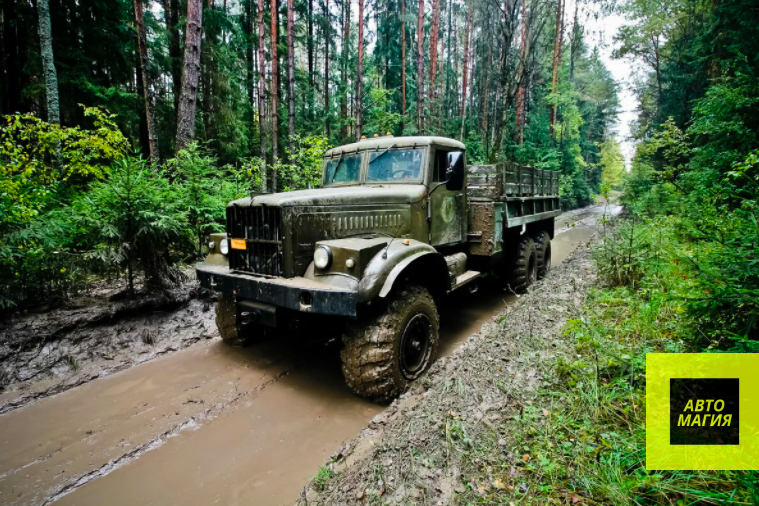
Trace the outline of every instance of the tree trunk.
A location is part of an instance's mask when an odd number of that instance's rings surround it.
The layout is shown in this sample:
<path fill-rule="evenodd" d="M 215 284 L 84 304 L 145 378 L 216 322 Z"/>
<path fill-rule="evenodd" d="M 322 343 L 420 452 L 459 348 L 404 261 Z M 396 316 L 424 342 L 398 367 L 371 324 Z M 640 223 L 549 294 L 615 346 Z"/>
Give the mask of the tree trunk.
<path fill-rule="evenodd" d="M 187 0 L 187 14 L 185 38 L 185 46 L 181 88 L 177 121 L 176 152 L 184 149 L 193 140 L 195 123 L 198 82 L 200 71 L 200 57 L 202 33 L 202 15 L 203 9 L 202 0 Z"/>
<path fill-rule="evenodd" d="M 363 39 L 364 15 L 364 0 L 358 0 L 358 52 L 357 73 L 356 96 L 356 141 L 360 140 L 362 133 L 363 124 L 362 123 L 362 87 L 363 65 L 363 52 L 364 48 Z"/>
<path fill-rule="evenodd" d="M 60 124 L 60 116 L 57 74 L 54 62 L 50 17 L 48 0 L 37 0 L 38 16 L 40 43 L 40 49 L 42 60 L 42 67 L 44 78 L 46 91 L 47 119 L 49 123 L 56 124 Z"/>
<path fill-rule="evenodd" d="M 558 78 L 560 63 L 560 53 L 562 41 L 563 27 L 562 19 L 563 13 L 563 4 L 562 0 L 558 0 L 557 4 L 556 21 L 552 65 L 552 93 L 554 96 L 554 100 L 557 92 Z M 552 137 L 554 136 L 554 125 L 556 117 L 556 110 L 555 106 L 552 102 L 549 106 L 549 130 Z"/>
<path fill-rule="evenodd" d="M 488 33 L 488 48 L 487 65 L 485 71 L 485 80 L 483 94 L 483 102 L 481 124 L 481 128 L 486 140 L 486 158 L 489 152 L 487 140 L 489 105 L 490 79 L 491 74 L 490 70 L 492 65 L 492 37 Z M 489 21 L 487 27 L 489 29 Z"/>
<path fill-rule="evenodd" d="M 325 131 L 328 138 L 331 134 L 330 115 L 331 111 L 330 102 L 330 94 L 329 61 L 330 57 L 329 48 L 331 23 L 329 9 L 329 0 L 324 0 L 324 8 L 325 26 L 324 30 L 325 42 L 324 82 L 324 96 L 325 118 Z"/>
<path fill-rule="evenodd" d="M 290 152 L 294 153 L 295 121 L 295 81 L 294 58 L 294 46 L 293 35 L 294 15 L 293 0 L 287 0 L 287 23 L 288 59 L 288 144 Z"/>
<path fill-rule="evenodd" d="M 308 10 L 307 14 L 308 32 L 307 50 L 308 52 L 308 62 L 309 84 L 312 89 L 314 86 L 314 46 L 313 42 L 314 38 L 313 27 L 313 0 L 308 0 Z"/>
<path fill-rule="evenodd" d="M 526 0 L 522 0 L 522 15 L 521 38 L 521 45 L 518 70 L 517 72 L 518 78 L 517 106 L 515 116 L 515 139 L 518 144 L 522 144 L 524 139 L 523 131 L 524 127 L 524 115 L 526 87 L 526 61 L 529 49 L 528 48 L 529 42 L 527 34 Z"/>
<path fill-rule="evenodd" d="M 436 99 L 436 86 L 435 86 L 437 67 L 438 40 L 439 28 L 439 19 L 440 11 L 439 0 L 432 0 L 433 5 L 431 27 L 430 50 L 430 91 L 429 89 L 430 100 Z"/>
<path fill-rule="evenodd" d="M 272 134 L 272 180 L 271 191 L 277 193 L 277 175 L 276 168 L 278 156 L 279 125 L 278 118 L 278 75 L 279 71 L 277 46 L 278 40 L 278 17 L 277 0 L 270 0 L 271 18 L 271 63 L 272 67 L 271 86 L 271 112 Z"/>
<path fill-rule="evenodd" d="M 159 155 L 154 112 L 154 96 L 148 75 L 148 59 L 147 42 L 144 23 L 144 14 L 142 0 L 133 0 L 133 4 L 135 15 L 135 20 L 138 42 L 138 52 L 141 65 L 143 92 L 148 133 L 149 151 L 152 164 L 156 166 L 159 162 Z"/>
<path fill-rule="evenodd" d="M 423 31 L 424 17 L 424 0 L 418 0 L 417 40 L 417 126 L 418 134 L 422 135 L 424 130 L 423 126 L 424 108 L 424 92 L 423 43 L 424 35 Z"/>
<path fill-rule="evenodd" d="M 258 10 L 257 14 L 258 28 L 258 59 L 259 63 L 258 96 L 260 146 L 260 156 L 264 162 L 264 166 L 262 171 L 263 185 L 262 191 L 268 191 L 267 182 L 266 153 L 267 149 L 266 134 L 267 110 L 266 105 L 266 84 L 265 47 L 264 0 L 258 0 L 257 6 Z"/>
<path fill-rule="evenodd" d="M 444 100 L 447 114 L 449 112 L 450 100 L 450 78 L 451 60 L 456 58 L 454 54 L 452 57 L 452 47 L 451 43 L 452 33 L 452 21 L 453 1 L 449 0 L 447 5 L 448 23 L 447 33 L 446 34 L 447 38 L 446 51 L 447 55 L 446 62 L 445 87 Z"/>
<path fill-rule="evenodd" d="M 467 15 L 465 24 L 464 45 L 462 76 L 462 84 L 461 113 L 461 129 L 460 140 L 463 142 L 465 130 L 465 124 L 467 96 L 469 56 L 470 34 L 470 29 L 472 9 L 471 2 L 468 7 Z"/>
<path fill-rule="evenodd" d="M 340 106 L 341 126 L 340 135 L 342 140 L 346 139 L 348 134 L 347 124 L 348 110 L 347 96 L 348 92 L 348 49 L 350 42 L 350 0 L 343 0 L 343 40 L 341 70 L 341 101 Z"/>
<path fill-rule="evenodd" d="M 401 34 L 402 38 L 401 45 L 401 87 L 402 93 L 400 130 L 402 136 L 405 127 L 406 105 L 406 36 L 405 13 L 405 0 L 400 0 L 401 18 Z"/>
<path fill-rule="evenodd" d="M 169 55 L 171 62 L 172 90 L 175 112 L 178 108 L 178 103 L 181 90 L 181 60 L 180 43 L 178 29 L 178 20 L 179 0 L 163 0 L 164 16 L 164 20 L 169 38 Z"/>
<path fill-rule="evenodd" d="M 579 35 L 578 31 L 579 27 L 578 12 L 580 0 L 576 0 L 575 5 L 574 21 L 573 25 L 571 42 L 570 51 L 570 82 L 573 80 L 574 76 L 575 63 L 576 59 L 576 55 L 579 49 L 580 43 Z"/>

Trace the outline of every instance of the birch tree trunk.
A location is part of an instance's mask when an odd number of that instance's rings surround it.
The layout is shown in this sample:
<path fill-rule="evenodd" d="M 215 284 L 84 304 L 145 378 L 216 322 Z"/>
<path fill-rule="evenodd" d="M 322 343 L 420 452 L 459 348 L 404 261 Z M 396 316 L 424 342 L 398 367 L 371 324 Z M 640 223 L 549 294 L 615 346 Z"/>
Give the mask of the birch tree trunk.
<path fill-rule="evenodd" d="M 51 26 L 48 0 L 38 0 L 37 2 L 40 45 L 40 49 L 42 60 L 42 68 L 45 82 L 46 92 L 47 118 L 48 122 L 54 124 L 60 124 L 60 115 L 57 74 L 54 61 L 52 42 Z"/>
<path fill-rule="evenodd" d="M 356 97 L 356 141 L 360 140 L 362 133 L 363 124 L 362 123 L 362 87 L 363 65 L 363 54 L 364 46 L 363 42 L 364 8 L 364 0 L 358 0 L 358 51 L 357 74 Z"/>
<path fill-rule="evenodd" d="M 143 96 L 144 96 L 149 148 L 151 163 L 156 166 L 159 162 L 159 155 L 157 137 L 155 124 L 154 103 L 154 96 L 148 75 L 148 58 L 147 43 L 144 22 L 144 13 L 142 0 L 133 0 L 133 4 L 135 15 L 135 22 L 138 40 L 138 50 L 141 66 L 143 89 Z"/>
<path fill-rule="evenodd" d="M 202 34 L 202 15 L 203 9 L 202 0 L 187 0 L 187 14 L 185 38 L 185 46 L 181 88 L 177 121 L 176 150 L 177 152 L 187 147 L 194 137 L 198 83 L 200 72 L 200 58 Z"/>
<path fill-rule="evenodd" d="M 291 153 L 295 151 L 293 145 L 295 134 L 295 82 L 294 59 L 294 46 L 293 35 L 294 15 L 293 0 L 287 0 L 287 18 L 288 64 L 288 146 Z"/>

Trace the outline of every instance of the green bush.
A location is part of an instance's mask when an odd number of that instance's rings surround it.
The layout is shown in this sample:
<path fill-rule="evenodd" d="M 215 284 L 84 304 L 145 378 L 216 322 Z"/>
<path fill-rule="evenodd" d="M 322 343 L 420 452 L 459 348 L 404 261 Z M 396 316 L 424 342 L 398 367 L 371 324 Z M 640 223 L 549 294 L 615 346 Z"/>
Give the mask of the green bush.
<path fill-rule="evenodd" d="M 141 158 L 130 156 L 116 162 L 107 180 L 93 184 L 89 192 L 76 200 L 72 207 L 72 220 L 85 236 L 83 241 L 88 247 L 85 257 L 99 263 L 104 270 L 113 268 L 126 270 L 129 293 L 134 292 L 135 269 L 140 268 L 144 274 L 147 286 L 154 289 L 178 282 L 178 273 L 171 268 L 170 253 L 172 246 L 179 244 L 188 232 L 186 222 L 188 211 L 182 197 L 181 186 L 170 184 L 168 179 L 150 167 Z"/>

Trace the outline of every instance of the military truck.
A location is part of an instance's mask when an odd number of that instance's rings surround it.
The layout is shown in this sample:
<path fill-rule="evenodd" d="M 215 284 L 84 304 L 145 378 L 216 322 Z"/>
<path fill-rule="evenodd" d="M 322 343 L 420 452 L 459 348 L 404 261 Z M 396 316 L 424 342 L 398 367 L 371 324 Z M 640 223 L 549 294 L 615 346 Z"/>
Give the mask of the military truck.
<path fill-rule="evenodd" d="M 231 345 L 241 345 L 262 338 L 281 328 L 342 328 L 342 368 L 347 385 L 357 394 L 383 403 L 392 400 L 431 366 L 437 352 L 439 331 L 437 300 L 456 290 L 475 290 L 480 277 L 493 276 L 509 291 L 522 292 L 550 269 L 555 216 L 561 213 L 558 194 L 559 176 L 557 172 L 509 164 L 466 167 L 465 145 L 453 139 L 426 136 L 404 137 L 382 136 L 338 147 L 325 153 L 322 188 L 272 194 L 255 194 L 227 205 L 226 234 L 213 234 L 207 259 L 196 267 L 201 286 L 219 292 L 215 318 L 221 338 Z"/>

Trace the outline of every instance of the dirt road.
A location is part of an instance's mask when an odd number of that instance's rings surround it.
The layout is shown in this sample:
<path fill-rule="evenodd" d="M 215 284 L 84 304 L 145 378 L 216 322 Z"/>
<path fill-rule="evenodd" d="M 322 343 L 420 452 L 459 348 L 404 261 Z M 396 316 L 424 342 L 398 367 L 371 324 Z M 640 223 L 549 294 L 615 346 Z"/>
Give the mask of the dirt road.
<path fill-rule="evenodd" d="M 291 340 L 273 342 L 247 349 L 230 349 L 214 338 L 110 376 L 99 379 L 0 416 L 0 503 L 7 505 L 58 504 L 243 504 L 269 505 L 292 504 L 304 484 L 345 440 L 354 436 L 382 408 L 353 396 L 343 384 L 336 345 L 312 344 L 304 346 Z M 451 298 L 441 310 L 441 353 L 446 355 L 514 299 L 500 291 L 484 288 L 473 296 Z M 594 233 L 605 206 L 598 206 L 565 215 L 559 220 L 553 250 L 555 265 Z"/>

